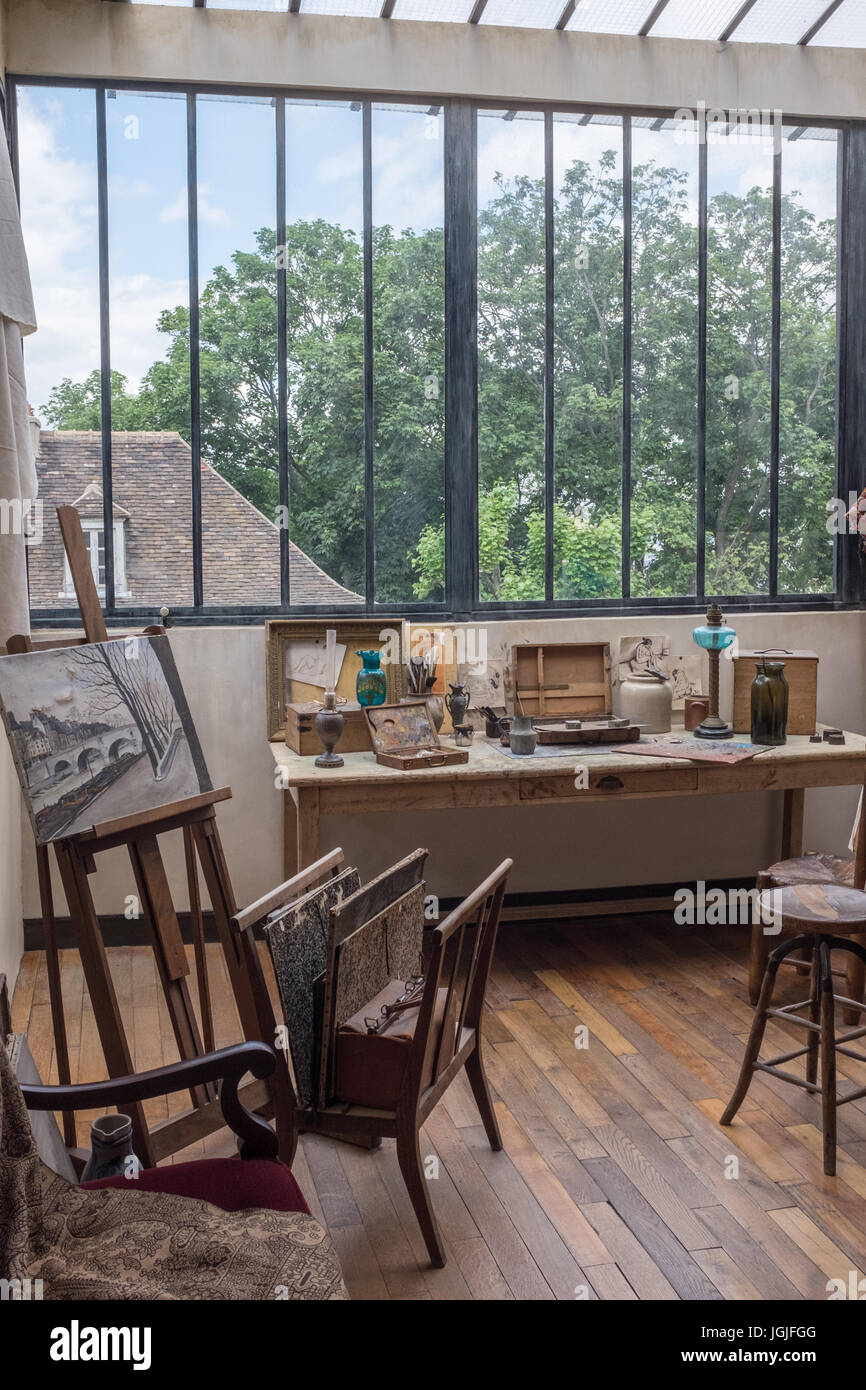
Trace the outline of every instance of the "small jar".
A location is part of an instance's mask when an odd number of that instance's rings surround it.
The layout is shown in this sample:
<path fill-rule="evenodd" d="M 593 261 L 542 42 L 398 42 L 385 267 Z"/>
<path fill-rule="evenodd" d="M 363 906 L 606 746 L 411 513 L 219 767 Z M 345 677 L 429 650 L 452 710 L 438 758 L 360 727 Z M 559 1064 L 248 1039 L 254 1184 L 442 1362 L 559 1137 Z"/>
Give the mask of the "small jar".
<path fill-rule="evenodd" d="M 751 687 L 751 742 L 766 746 L 779 746 L 785 744 L 788 708 L 789 686 L 783 673 L 785 662 L 764 661 L 756 664 L 756 674 Z"/>
<path fill-rule="evenodd" d="M 132 1143 L 132 1122 L 129 1116 L 122 1114 L 108 1114 L 99 1117 L 93 1121 L 91 1131 L 91 1154 L 80 1180 L 82 1183 L 115 1176 L 136 1177 L 142 1169 L 141 1162 L 133 1152 Z"/>
<path fill-rule="evenodd" d="M 619 705 L 620 713 L 627 716 L 632 723 L 641 725 L 643 733 L 667 733 L 671 731 L 673 694 L 671 683 L 668 679 L 644 673 L 633 672 L 624 678 L 620 686 Z"/>

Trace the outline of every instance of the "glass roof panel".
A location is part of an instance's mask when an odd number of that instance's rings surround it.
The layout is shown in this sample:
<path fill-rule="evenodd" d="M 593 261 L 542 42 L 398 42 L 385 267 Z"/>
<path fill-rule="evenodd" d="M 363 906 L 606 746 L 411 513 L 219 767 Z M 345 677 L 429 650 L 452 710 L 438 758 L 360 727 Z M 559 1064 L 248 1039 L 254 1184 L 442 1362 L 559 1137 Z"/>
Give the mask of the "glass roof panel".
<path fill-rule="evenodd" d="M 301 12 L 305 14 L 322 14 L 355 17 L 377 17 L 381 14 L 382 0 L 303 0 Z"/>
<path fill-rule="evenodd" d="M 474 7 L 474 0 L 397 0 L 392 18 L 463 23 L 467 22 Z"/>
<path fill-rule="evenodd" d="M 566 27 L 569 31 L 602 32 L 611 33 L 638 34 L 652 10 L 652 0 L 618 0 L 580 0 L 576 10 Z"/>
<path fill-rule="evenodd" d="M 759 0 L 737 28 L 731 38 L 732 43 L 742 41 L 787 43 L 796 44 L 825 9 L 830 0 Z"/>
<path fill-rule="evenodd" d="M 820 46 L 866 47 L 866 7 L 861 0 L 844 0 L 844 2 L 819 31 L 811 41 L 811 45 Z"/>
<path fill-rule="evenodd" d="M 489 0 L 479 23 L 512 26 L 540 28 L 554 28 L 565 7 L 565 0 Z"/>
<path fill-rule="evenodd" d="M 288 8 L 288 0 L 207 0 L 207 9 L 224 9 L 286 12 Z"/>
<path fill-rule="evenodd" d="M 652 37 L 666 37 L 708 40 L 717 39 L 740 8 L 743 0 L 703 0 L 698 4 L 693 0 L 670 0 L 669 4 L 659 17 L 651 31 Z"/>

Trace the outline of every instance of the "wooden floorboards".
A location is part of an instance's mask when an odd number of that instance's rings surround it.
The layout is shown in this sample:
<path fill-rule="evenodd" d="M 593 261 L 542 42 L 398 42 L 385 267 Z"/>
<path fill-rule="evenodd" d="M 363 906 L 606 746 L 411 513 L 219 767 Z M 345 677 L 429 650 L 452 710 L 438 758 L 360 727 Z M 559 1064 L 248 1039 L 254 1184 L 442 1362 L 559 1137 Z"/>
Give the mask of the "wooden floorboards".
<path fill-rule="evenodd" d="M 856 1101 L 839 1112 L 839 1176 L 827 1179 L 822 1172 L 818 1101 L 768 1075 L 756 1080 L 732 1128 L 717 1123 L 734 1085 L 752 1012 L 746 994 L 746 935 L 744 929 L 676 927 L 668 917 L 641 916 L 551 927 L 507 926 L 501 930 L 485 1019 L 487 1068 L 504 1140 L 504 1153 L 491 1153 L 466 1081 L 460 1076 L 431 1116 L 422 1137 L 436 1211 L 449 1254 L 445 1270 L 430 1269 L 390 1142 L 375 1154 L 316 1136 L 303 1136 L 295 1170 L 312 1210 L 332 1233 L 354 1299 L 827 1300 L 827 1280 L 866 1274 L 866 1101 Z M 138 1070 L 177 1059 L 172 1033 L 150 949 L 109 946 L 110 965 Z M 26 954 L 13 1001 L 13 1027 L 27 1034 L 43 1080 L 56 1080 L 44 957 Z M 106 1074 L 77 954 L 63 951 L 62 970 L 73 1080 L 98 1079 Z M 218 1047 L 240 1035 L 219 948 L 208 947 Z M 226 1130 L 176 1157 L 234 1152 Z M 866 1065 L 840 1056 L 840 1086 L 866 1085 Z M 145 1103 L 152 1121 L 187 1108 L 188 1096 Z M 782 979 L 779 995 L 789 1002 L 805 994 L 802 978 L 790 971 Z M 767 1046 L 782 1052 L 792 1045 L 786 1024 L 769 1027 Z M 90 1115 L 80 1119 L 79 1141 L 86 1144 Z"/>

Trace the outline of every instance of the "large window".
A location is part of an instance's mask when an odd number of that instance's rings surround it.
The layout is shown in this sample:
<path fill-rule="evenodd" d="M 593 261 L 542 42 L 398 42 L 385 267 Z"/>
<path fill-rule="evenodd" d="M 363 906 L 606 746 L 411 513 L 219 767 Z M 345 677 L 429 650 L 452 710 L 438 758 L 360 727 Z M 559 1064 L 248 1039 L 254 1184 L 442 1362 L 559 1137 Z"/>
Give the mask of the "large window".
<path fill-rule="evenodd" d="M 244 92 L 66 86 L 10 83 L 16 162 L 40 331 L 26 342 L 28 385 L 41 432 L 40 478 L 48 542 L 29 551 L 34 612 L 73 617 L 59 540 L 49 533 L 54 504 L 79 505 L 109 617 L 149 616 L 166 604 L 179 620 L 328 610 L 437 613 L 644 610 L 705 602 L 819 605 L 854 599 L 837 586 L 837 545 L 827 519 L 857 471 L 837 430 L 838 366 L 845 348 L 837 327 L 837 206 L 844 207 L 846 130 L 704 111 L 659 115 Z"/>

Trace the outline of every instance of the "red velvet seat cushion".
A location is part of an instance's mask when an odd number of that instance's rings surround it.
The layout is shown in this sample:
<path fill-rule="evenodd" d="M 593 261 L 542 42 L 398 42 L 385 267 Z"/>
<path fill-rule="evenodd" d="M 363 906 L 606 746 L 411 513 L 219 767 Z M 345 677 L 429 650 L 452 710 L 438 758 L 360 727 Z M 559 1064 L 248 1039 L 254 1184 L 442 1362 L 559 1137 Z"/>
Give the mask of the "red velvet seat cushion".
<path fill-rule="evenodd" d="M 310 1212 L 290 1168 L 278 1160 L 225 1158 L 199 1160 L 143 1170 L 137 1179 L 131 1180 L 121 1176 L 87 1182 L 80 1186 L 87 1189 L 120 1188 L 129 1183 L 135 1190 L 163 1192 L 202 1200 L 229 1212 L 262 1207 L 272 1210 Z"/>

